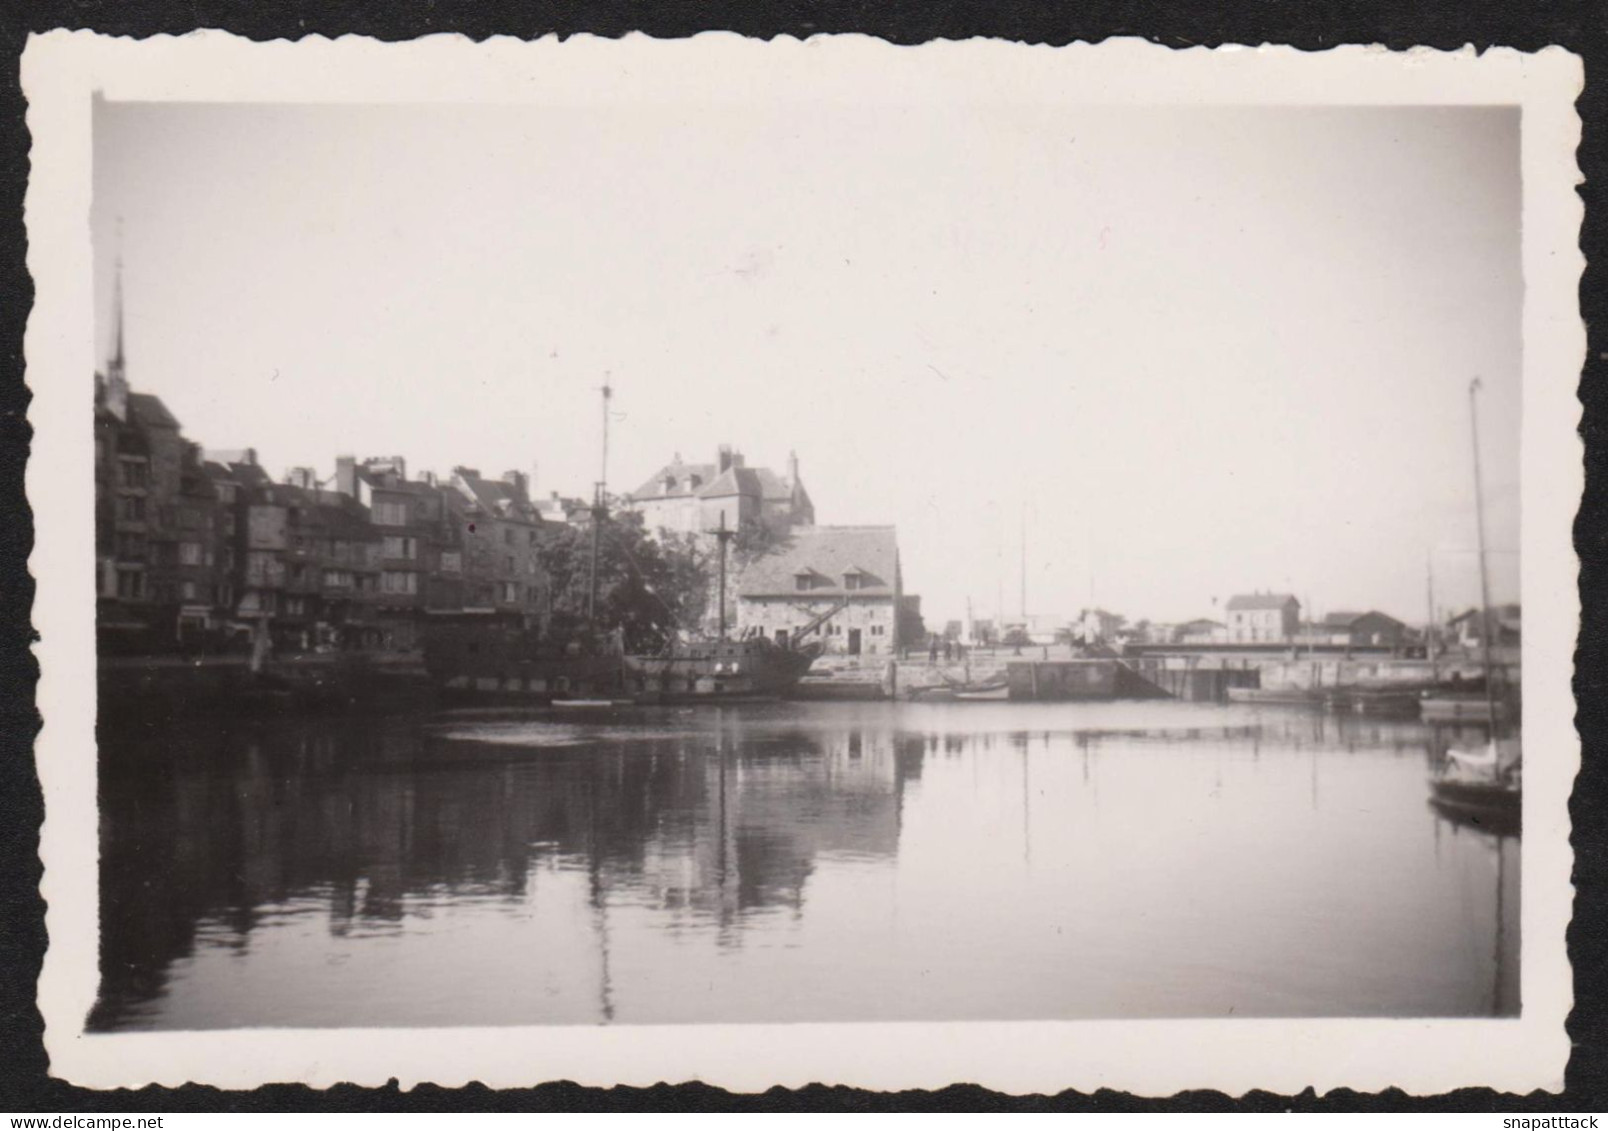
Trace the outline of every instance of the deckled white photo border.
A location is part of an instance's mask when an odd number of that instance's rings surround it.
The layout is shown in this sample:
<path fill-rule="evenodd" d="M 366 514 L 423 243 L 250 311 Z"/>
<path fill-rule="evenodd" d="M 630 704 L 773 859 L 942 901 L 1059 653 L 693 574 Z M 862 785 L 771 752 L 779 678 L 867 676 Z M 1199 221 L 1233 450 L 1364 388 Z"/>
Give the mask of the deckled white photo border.
<path fill-rule="evenodd" d="M 91 1088 L 202 1083 L 237 1089 L 277 1081 L 516 1086 L 563 1079 L 599 1086 L 699 1080 L 742 1092 L 819 1082 L 875 1089 L 931 1088 L 964 1081 L 1011 1093 L 1107 1088 L 1152 1095 L 1206 1087 L 1226 1092 L 1401 1088 L 1420 1095 L 1480 1084 L 1503 1091 L 1560 1090 L 1570 1045 L 1563 1026 L 1573 998 L 1564 938 L 1573 898 L 1567 800 L 1580 757 L 1570 682 L 1579 611 L 1571 527 L 1584 485 L 1576 393 L 1586 343 L 1577 303 L 1582 206 L 1576 194 L 1581 61 L 1561 49 L 1446 53 L 1350 47 L 1318 54 L 1271 47 L 1173 50 L 1133 40 L 1050 48 L 981 40 L 899 47 L 861 36 L 756 41 L 721 32 L 683 40 L 472 41 L 448 35 L 397 45 L 353 38 L 258 44 L 214 31 L 139 41 L 55 31 L 29 40 L 21 63 L 33 162 L 26 200 L 28 264 L 37 289 L 25 341 L 34 443 L 26 484 L 36 526 L 38 701 L 44 721 L 36 749 L 47 814 L 41 838 L 49 947 L 38 989 L 52 1074 Z M 109 100 L 373 103 L 720 104 L 724 102 L 1336 105 L 1517 105 L 1522 107 L 1524 326 L 1522 497 L 1526 789 L 1522 862 L 1522 1017 L 1510 1020 L 1243 1020 L 226 1031 L 201 1033 L 85 1034 L 98 977 L 91 395 L 94 349 L 90 228 L 91 98 L 97 91 Z"/>

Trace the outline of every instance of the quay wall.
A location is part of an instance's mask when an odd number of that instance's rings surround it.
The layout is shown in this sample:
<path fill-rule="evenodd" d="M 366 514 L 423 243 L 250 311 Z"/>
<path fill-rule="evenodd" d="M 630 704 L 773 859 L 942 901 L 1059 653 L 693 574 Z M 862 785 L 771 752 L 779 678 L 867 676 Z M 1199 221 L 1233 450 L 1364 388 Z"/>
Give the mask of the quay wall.
<path fill-rule="evenodd" d="M 246 657 L 216 656 L 186 660 L 174 656 L 102 658 L 97 669 L 98 711 L 102 718 L 158 718 L 216 714 L 253 715 L 330 710 L 381 710 L 427 708 L 433 701 L 433 686 L 417 656 L 310 655 L 269 662 L 261 672 L 253 672 Z"/>

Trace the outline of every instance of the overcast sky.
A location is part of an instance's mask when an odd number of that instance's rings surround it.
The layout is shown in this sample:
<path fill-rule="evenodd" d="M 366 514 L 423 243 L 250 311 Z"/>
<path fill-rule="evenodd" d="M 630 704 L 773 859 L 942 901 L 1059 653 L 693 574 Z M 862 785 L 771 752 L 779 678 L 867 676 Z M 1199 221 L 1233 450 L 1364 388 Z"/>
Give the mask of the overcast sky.
<path fill-rule="evenodd" d="M 331 475 L 336 454 L 404 454 L 412 469 L 537 467 L 537 489 L 585 496 L 598 472 L 598 387 L 608 372 L 616 390 L 610 486 L 633 489 L 675 453 L 709 461 L 722 441 L 781 471 L 795 448 L 821 523 L 896 523 L 908 591 L 921 593 L 929 619 L 1018 611 L 1025 515 L 1028 610 L 1071 614 L 1092 601 L 1137 620 L 1211 616 L 1233 592 L 1289 589 L 1320 612 L 1373 606 L 1415 622 L 1424 616 L 1426 559 L 1444 607 L 1477 601 L 1467 381 L 1479 374 L 1494 599 L 1517 600 L 1520 313 L 1518 113 L 1502 109 L 1286 109 L 993 106 L 966 113 L 914 107 L 714 108 L 191 106 L 107 103 L 96 111 L 94 216 L 100 355 L 110 351 L 112 278 L 121 217 L 130 382 L 163 398 L 191 437 L 212 448 L 256 447 L 272 473 L 305 464 Z"/>

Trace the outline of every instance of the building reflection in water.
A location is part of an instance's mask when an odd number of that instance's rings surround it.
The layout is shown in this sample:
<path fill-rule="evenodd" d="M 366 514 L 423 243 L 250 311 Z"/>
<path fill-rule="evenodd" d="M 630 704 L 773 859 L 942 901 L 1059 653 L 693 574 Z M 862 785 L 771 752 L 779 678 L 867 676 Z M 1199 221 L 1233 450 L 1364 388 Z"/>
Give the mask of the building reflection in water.
<path fill-rule="evenodd" d="M 653 712 L 607 726 L 495 719 L 328 720 L 187 728 L 102 743 L 101 994 L 89 1022 L 98 1029 L 296 1024 L 448 1024 L 932 1016 L 1213 1015 L 1227 1011 L 1260 978 L 1265 1012 L 1377 1013 L 1406 984 L 1402 1013 L 1511 1012 L 1517 1008 L 1517 841 L 1493 855 L 1469 852 L 1477 837 L 1402 803 L 1370 833 L 1351 826 L 1368 789 L 1406 789 L 1444 752 L 1444 739 L 1413 723 L 1198 708 L 1106 712 L 866 705 L 802 705 L 760 709 Z M 1385 972 L 1369 998 L 1345 999 L 1351 974 L 1304 988 L 1299 945 L 1272 970 L 1231 969 L 1249 937 L 1281 956 L 1272 938 L 1325 914 L 1323 883 L 1360 904 L 1358 835 L 1425 847 L 1416 883 L 1466 885 L 1468 896 L 1434 897 L 1447 946 L 1417 941 L 1421 963 L 1445 952 L 1456 969 L 1417 979 Z M 1254 813 L 1309 871 L 1269 872 L 1253 899 L 1235 894 L 1233 869 L 1263 868 L 1267 851 L 1242 832 Z M 1355 942 L 1373 953 L 1413 926 L 1391 919 Z"/>

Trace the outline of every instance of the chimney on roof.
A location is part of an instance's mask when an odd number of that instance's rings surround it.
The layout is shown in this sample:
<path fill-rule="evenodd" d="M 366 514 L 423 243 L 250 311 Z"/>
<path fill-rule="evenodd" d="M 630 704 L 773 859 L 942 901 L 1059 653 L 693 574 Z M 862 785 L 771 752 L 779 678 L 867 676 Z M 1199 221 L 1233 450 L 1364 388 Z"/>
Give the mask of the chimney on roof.
<path fill-rule="evenodd" d="M 799 462 L 795 450 L 790 450 L 788 460 L 788 483 L 789 487 L 796 489 L 800 481 L 799 474 Z"/>
<path fill-rule="evenodd" d="M 518 499 L 529 502 L 529 477 L 519 470 L 508 470 L 502 476 L 503 482 L 512 487 Z"/>
<path fill-rule="evenodd" d="M 745 467 L 745 461 L 741 451 L 733 450 L 731 457 L 731 466 L 734 468 L 741 468 Z"/>
<path fill-rule="evenodd" d="M 732 467 L 733 454 L 731 446 L 727 444 L 721 444 L 718 450 L 717 464 L 718 470 L 717 474 L 723 474 Z"/>
<path fill-rule="evenodd" d="M 351 497 L 356 497 L 356 458 L 348 454 L 336 457 L 335 486 L 336 491 L 343 495 Z"/>
<path fill-rule="evenodd" d="M 309 490 L 317 489 L 318 483 L 314 469 L 306 467 L 293 467 L 287 472 L 286 481 L 290 485 Z"/>

